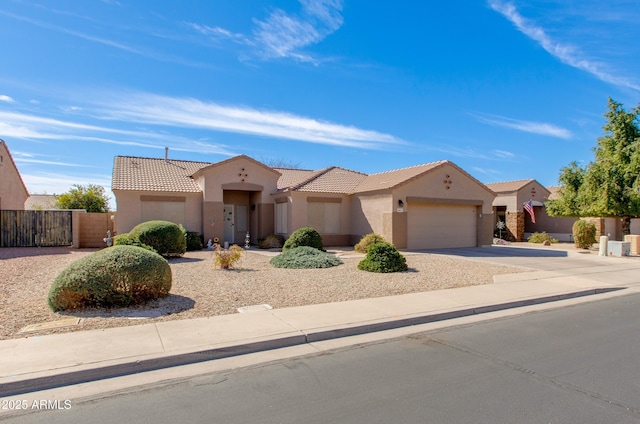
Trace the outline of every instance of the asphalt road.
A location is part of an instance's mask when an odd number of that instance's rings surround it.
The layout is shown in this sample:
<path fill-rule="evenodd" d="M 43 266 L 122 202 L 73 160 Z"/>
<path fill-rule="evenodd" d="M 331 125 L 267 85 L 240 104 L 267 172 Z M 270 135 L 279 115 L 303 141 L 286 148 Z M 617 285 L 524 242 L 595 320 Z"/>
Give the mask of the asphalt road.
<path fill-rule="evenodd" d="M 557 309 L 543 311 L 338 350 L 323 354 L 278 361 L 262 365 L 149 386 L 101 398 L 74 400 L 56 410 L 0 415 L 0 421 L 17 423 L 336 423 L 640 423 L 640 295 L 630 295 Z"/>

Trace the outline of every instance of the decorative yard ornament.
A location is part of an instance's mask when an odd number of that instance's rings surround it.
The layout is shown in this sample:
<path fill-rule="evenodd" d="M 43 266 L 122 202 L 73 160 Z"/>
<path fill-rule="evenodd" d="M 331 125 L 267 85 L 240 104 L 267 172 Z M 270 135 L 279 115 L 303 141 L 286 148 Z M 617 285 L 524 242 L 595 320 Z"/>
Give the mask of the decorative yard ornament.
<path fill-rule="evenodd" d="M 243 246 L 247 249 L 250 248 L 250 235 L 249 231 L 246 232 L 245 241 L 245 246 Z"/>
<path fill-rule="evenodd" d="M 113 244 L 113 239 L 111 235 L 111 231 L 109 230 L 107 230 L 107 237 L 105 238 L 103 238 L 103 240 L 107 245 L 107 247 L 111 247 Z"/>
<path fill-rule="evenodd" d="M 496 225 L 496 227 L 499 231 L 499 237 L 501 240 L 501 231 L 505 229 L 506 227 L 506 225 L 504 221 L 499 220 Z"/>

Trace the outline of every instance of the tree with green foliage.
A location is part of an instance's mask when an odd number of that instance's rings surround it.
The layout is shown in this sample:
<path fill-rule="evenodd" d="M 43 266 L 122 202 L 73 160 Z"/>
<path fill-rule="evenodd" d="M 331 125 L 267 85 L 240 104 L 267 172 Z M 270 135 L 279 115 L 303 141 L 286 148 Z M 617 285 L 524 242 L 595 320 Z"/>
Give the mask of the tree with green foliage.
<path fill-rule="evenodd" d="M 108 203 L 110 199 L 106 194 L 104 187 L 91 184 L 84 186 L 75 184 L 67 193 L 59 195 L 56 200 L 56 207 L 60 209 L 84 209 L 88 212 L 109 212 L 109 207 Z"/>
<path fill-rule="evenodd" d="M 547 201 L 546 207 L 549 214 L 553 216 L 606 217 L 621 217 L 623 234 L 629 234 L 631 218 L 640 216 L 640 127 L 638 121 L 640 105 L 630 111 L 625 111 L 621 104 L 609 98 L 607 111 L 604 115 L 607 119 L 604 129 L 604 135 L 600 137 L 594 150 L 595 159 L 583 168 L 573 161 L 569 166 L 562 168 L 559 180 L 561 187 L 558 193 L 558 199 Z"/>

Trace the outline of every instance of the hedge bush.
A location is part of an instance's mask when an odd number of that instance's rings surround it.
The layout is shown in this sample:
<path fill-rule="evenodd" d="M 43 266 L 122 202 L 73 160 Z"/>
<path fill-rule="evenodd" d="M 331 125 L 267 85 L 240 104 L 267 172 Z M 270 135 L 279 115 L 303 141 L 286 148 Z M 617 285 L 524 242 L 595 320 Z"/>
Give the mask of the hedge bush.
<path fill-rule="evenodd" d="M 545 243 L 543 242 L 547 241 L 550 243 L 558 243 L 558 240 L 543 231 L 544 232 L 538 232 L 531 234 L 527 240 L 528 242 L 533 243 Z"/>
<path fill-rule="evenodd" d="M 589 249 L 596 241 L 596 229 L 595 225 L 584 220 L 577 220 L 573 225 L 572 229 L 575 245 L 576 247 L 585 249 Z"/>
<path fill-rule="evenodd" d="M 104 249 L 77 260 L 66 267 L 55 279 L 50 288 L 47 300 L 49 307 L 54 311 L 73 309 L 85 307 L 116 307 L 132 305 L 167 296 L 171 288 L 172 280 L 171 270 L 167 261 L 159 255 L 139 247 L 119 245 Z"/>
<path fill-rule="evenodd" d="M 354 246 L 354 250 L 359 253 L 367 253 L 369 247 L 373 244 L 378 243 L 383 243 L 387 241 L 381 236 L 377 234 L 373 233 L 369 233 L 362 237 L 360 241 Z"/>
<path fill-rule="evenodd" d="M 320 268 L 327 268 L 339 265 L 343 263 L 341 259 L 335 256 L 312 247 L 306 246 L 299 246 L 286 251 L 274 257 L 270 261 L 271 265 L 277 268 L 293 268 L 297 269 Z"/>
<path fill-rule="evenodd" d="M 399 253 L 393 245 L 385 242 L 386 243 L 376 243 L 370 246 L 365 257 L 358 265 L 358 269 L 371 272 L 387 273 L 396 272 L 400 272 L 408 270 L 405 257 Z"/>
<path fill-rule="evenodd" d="M 171 257 L 182 256 L 186 250 L 186 232 L 183 227 L 168 221 L 156 220 L 141 223 L 133 228 L 128 234 L 129 239 L 133 239 L 134 243 L 139 243 L 153 247 L 157 253 L 164 257 Z"/>
<path fill-rule="evenodd" d="M 297 247 L 304 246 L 312 247 L 319 250 L 323 251 L 325 250 L 323 246 L 322 239 L 318 231 L 313 228 L 309 227 L 303 227 L 294 231 L 291 235 L 286 241 L 283 246 L 283 252 Z"/>
<path fill-rule="evenodd" d="M 203 241 L 201 236 L 198 232 L 186 231 L 186 251 L 195 251 L 203 249 Z"/>

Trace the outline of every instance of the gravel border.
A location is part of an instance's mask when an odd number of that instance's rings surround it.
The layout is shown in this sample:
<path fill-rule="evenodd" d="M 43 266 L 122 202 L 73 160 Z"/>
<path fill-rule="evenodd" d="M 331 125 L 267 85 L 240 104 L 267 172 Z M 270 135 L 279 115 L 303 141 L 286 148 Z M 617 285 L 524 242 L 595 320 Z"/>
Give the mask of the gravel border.
<path fill-rule="evenodd" d="M 268 260 L 278 252 L 247 250 L 238 270 L 214 270 L 211 251 L 187 252 L 184 257 L 169 260 L 174 278 L 170 296 L 136 308 L 100 309 L 95 308 L 57 313 L 51 312 L 45 302 L 51 282 L 69 263 L 100 249 L 41 248 L 1 248 L 0 255 L 0 340 L 74 331 L 136 325 L 150 322 L 194 318 L 237 313 L 237 308 L 267 303 L 274 308 L 279 308 L 344 301 L 492 283 L 494 275 L 530 271 L 526 269 L 497 265 L 427 253 L 406 253 L 409 272 L 386 274 L 377 274 L 358 270 L 357 265 L 363 256 L 347 249 L 329 250 L 344 261 L 343 265 L 325 269 L 278 269 L 271 266 Z M 56 321 L 75 317 L 80 319 L 79 325 L 20 333 L 20 330 L 29 325 Z"/>

